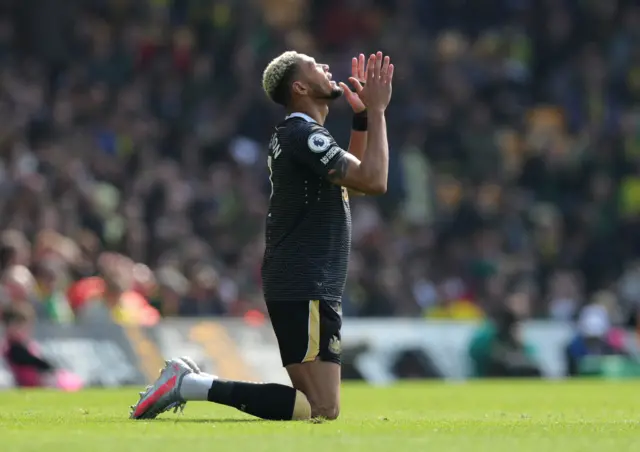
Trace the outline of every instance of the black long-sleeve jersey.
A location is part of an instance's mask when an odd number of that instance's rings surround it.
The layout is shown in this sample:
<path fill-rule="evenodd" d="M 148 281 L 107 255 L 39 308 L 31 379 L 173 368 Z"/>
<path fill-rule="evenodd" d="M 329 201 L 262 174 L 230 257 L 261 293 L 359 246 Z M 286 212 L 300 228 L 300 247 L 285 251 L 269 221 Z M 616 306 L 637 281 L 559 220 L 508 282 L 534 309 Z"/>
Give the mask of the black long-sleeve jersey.
<path fill-rule="evenodd" d="M 346 281 L 351 242 L 351 215 L 347 190 L 330 182 L 328 178 L 329 173 L 347 152 L 340 148 L 327 130 L 305 114 L 294 113 L 277 126 L 269 145 L 268 163 L 272 188 L 266 225 L 266 246 L 262 270 L 263 287 L 265 298 L 268 302 L 305 300 L 341 301 Z"/>

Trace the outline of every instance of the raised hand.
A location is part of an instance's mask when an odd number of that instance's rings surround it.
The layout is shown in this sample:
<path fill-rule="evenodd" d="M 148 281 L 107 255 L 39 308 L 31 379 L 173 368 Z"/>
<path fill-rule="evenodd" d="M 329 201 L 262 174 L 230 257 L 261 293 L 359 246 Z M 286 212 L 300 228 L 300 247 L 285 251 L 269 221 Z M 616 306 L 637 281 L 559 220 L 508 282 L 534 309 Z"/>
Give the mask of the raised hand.
<path fill-rule="evenodd" d="M 355 113 L 359 113 L 365 110 L 367 108 L 357 93 L 362 89 L 362 84 L 364 84 L 366 80 L 366 73 L 365 58 L 364 54 L 360 54 L 358 58 L 352 58 L 352 76 L 348 78 L 350 83 L 353 87 L 355 91 L 354 93 L 344 82 L 340 82 L 339 85 L 344 91 L 344 96 L 352 108 Z"/>
<path fill-rule="evenodd" d="M 366 68 L 365 83 L 364 88 L 359 82 L 354 84 L 357 95 L 362 101 L 366 108 L 370 110 L 385 111 L 390 101 L 392 93 L 392 84 L 394 69 L 394 65 L 390 63 L 390 56 L 383 56 L 382 52 L 377 52 L 377 54 L 373 54 L 369 57 Z"/>

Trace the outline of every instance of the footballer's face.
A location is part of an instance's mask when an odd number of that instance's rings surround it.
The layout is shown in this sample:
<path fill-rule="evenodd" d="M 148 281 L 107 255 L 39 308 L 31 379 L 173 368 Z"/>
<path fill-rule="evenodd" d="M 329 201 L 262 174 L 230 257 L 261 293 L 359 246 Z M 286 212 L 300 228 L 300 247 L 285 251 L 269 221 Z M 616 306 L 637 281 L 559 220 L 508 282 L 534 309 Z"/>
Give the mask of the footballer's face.
<path fill-rule="evenodd" d="M 333 79 L 328 65 L 319 63 L 309 56 L 303 55 L 300 62 L 300 69 L 301 81 L 307 89 L 307 95 L 313 98 L 318 99 L 332 100 L 343 96 L 343 91 Z"/>

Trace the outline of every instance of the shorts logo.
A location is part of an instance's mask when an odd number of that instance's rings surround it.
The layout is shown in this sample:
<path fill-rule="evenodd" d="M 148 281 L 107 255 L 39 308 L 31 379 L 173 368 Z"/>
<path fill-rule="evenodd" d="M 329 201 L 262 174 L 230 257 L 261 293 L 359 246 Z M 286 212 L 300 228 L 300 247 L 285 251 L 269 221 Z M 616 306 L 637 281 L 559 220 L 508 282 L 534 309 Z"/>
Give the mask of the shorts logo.
<path fill-rule="evenodd" d="M 330 352 L 337 355 L 341 353 L 341 345 L 340 338 L 339 340 L 336 336 L 332 336 L 329 342 L 328 348 Z"/>
<path fill-rule="evenodd" d="M 318 132 L 311 135 L 308 140 L 308 145 L 311 151 L 315 153 L 321 153 L 327 150 L 331 145 L 331 141 L 328 136 L 322 133 Z"/>

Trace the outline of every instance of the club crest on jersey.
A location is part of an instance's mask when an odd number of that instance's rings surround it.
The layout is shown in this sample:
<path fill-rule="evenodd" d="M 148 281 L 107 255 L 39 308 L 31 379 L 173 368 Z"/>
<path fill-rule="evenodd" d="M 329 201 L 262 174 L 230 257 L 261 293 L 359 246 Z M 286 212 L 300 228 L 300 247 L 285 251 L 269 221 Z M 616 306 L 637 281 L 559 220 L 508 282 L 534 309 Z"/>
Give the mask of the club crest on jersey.
<path fill-rule="evenodd" d="M 331 353 L 336 354 L 340 354 L 341 350 L 341 344 L 340 339 L 339 339 L 335 336 L 331 337 L 331 338 L 329 342 L 328 348 Z"/>
<path fill-rule="evenodd" d="M 318 132 L 313 134 L 309 137 L 308 142 L 309 149 L 313 152 L 317 153 L 321 153 L 327 150 L 331 145 L 331 141 L 328 136 L 322 133 Z"/>

